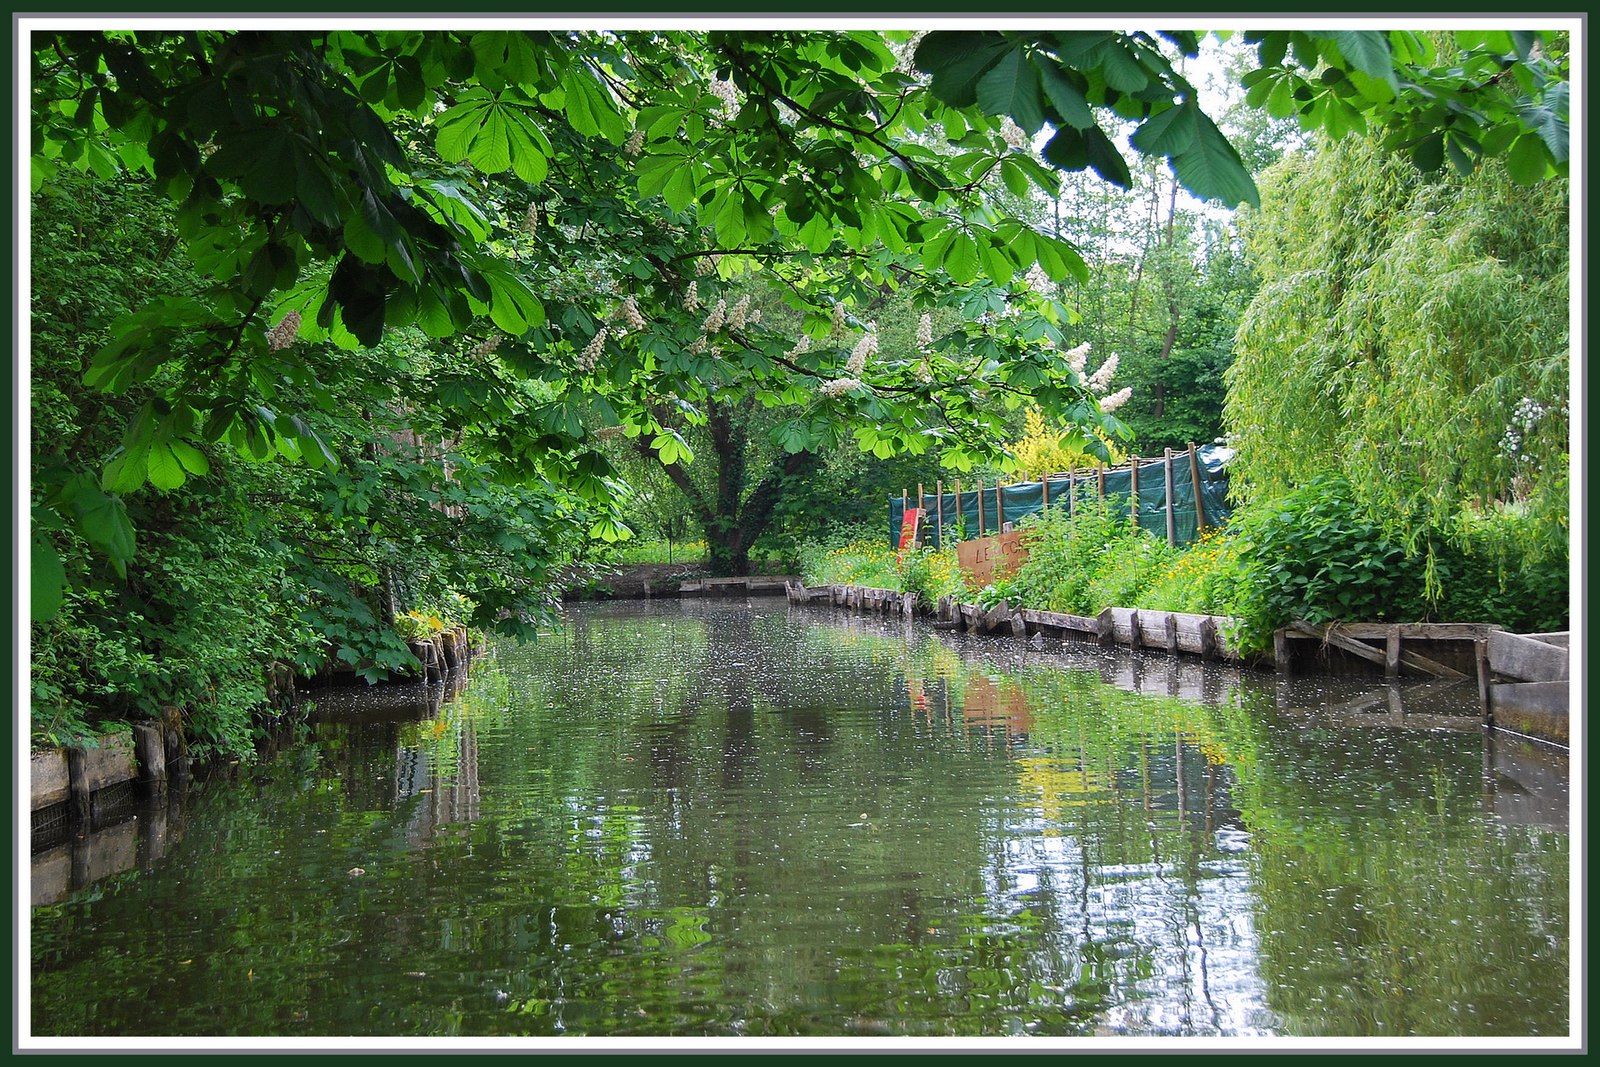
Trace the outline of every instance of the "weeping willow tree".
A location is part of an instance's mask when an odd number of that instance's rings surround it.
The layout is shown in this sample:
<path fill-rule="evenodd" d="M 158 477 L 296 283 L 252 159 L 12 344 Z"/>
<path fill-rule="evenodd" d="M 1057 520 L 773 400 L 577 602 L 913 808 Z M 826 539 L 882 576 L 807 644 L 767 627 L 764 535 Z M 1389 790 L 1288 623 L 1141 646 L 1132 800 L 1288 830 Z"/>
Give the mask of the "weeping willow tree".
<path fill-rule="evenodd" d="M 1568 184 L 1564 177 L 1518 185 L 1498 161 L 1488 161 L 1465 179 L 1446 170 L 1427 176 L 1371 139 L 1352 137 L 1279 162 L 1263 181 L 1261 209 L 1245 216 L 1242 227 L 1264 283 L 1241 321 L 1223 417 L 1239 453 L 1231 469 L 1236 492 L 1251 500 L 1273 496 L 1320 474 L 1344 474 L 1372 514 L 1414 546 L 1430 531 L 1450 533 L 1487 517 L 1514 516 L 1535 555 L 1547 558 L 1566 552 L 1569 487 L 1569 321 Z"/>

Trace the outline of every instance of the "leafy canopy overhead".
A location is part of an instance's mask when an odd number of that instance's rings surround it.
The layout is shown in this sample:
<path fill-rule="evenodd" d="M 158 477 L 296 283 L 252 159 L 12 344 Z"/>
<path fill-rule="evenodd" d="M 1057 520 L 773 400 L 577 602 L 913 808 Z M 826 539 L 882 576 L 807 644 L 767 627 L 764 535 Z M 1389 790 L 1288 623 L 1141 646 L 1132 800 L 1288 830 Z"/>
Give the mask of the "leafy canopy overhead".
<path fill-rule="evenodd" d="M 1193 194 L 1232 205 L 1257 202 L 1255 185 L 1172 58 L 1198 52 L 1197 34 L 1094 31 L 853 32 L 452 30 L 242 31 L 48 31 L 32 35 L 35 190 L 65 165 L 152 184 L 173 203 L 186 252 L 206 284 L 192 292 L 161 294 L 116 323 L 84 376 L 90 387 L 145 397 L 116 450 L 86 482 L 83 471 L 38 485 L 40 522 L 73 525 L 118 561 L 134 550 L 121 496 L 206 475 L 208 451 L 225 445 L 256 461 L 277 455 L 314 466 L 347 463 L 319 428 L 336 404 L 337 360 L 304 360 L 304 345 L 368 349 L 407 326 L 460 358 L 421 395 L 391 400 L 436 408 L 443 429 L 509 481 L 566 486 L 598 509 L 604 535 L 616 473 L 593 444 L 597 431 L 643 436 L 666 464 L 690 457 L 671 415 L 699 419 L 708 403 L 749 399 L 779 411 L 772 440 L 789 453 L 826 448 L 848 432 L 877 455 L 935 452 L 961 470 L 1002 448 L 1001 409 L 1027 402 L 1112 440 L 1123 434 L 1060 351 L 1068 311 L 1042 285 L 1085 278 L 1080 250 L 997 207 L 990 188 L 1055 196 L 1061 171 L 1090 170 L 1121 186 L 1130 178 L 1117 130 L 1132 123 L 1131 150 L 1164 159 Z M 1525 33 L 1462 35 L 1462 54 L 1442 58 L 1419 35 L 1390 31 L 1275 31 L 1247 35 L 1262 59 L 1248 90 L 1265 107 L 1335 133 L 1387 122 L 1391 141 L 1423 166 L 1501 155 L 1526 181 L 1566 168 L 1566 58 L 1561 43 Z M 962 325 L 914 350 L 858 354 L 878 301 L 899 290 L 924 309 L 951 308 Z M 802 337 L 734 312 L 732 282 L 766 284 L 802 316 Z M 1029 140 L 1048 129 L 1040 160 Z"/>

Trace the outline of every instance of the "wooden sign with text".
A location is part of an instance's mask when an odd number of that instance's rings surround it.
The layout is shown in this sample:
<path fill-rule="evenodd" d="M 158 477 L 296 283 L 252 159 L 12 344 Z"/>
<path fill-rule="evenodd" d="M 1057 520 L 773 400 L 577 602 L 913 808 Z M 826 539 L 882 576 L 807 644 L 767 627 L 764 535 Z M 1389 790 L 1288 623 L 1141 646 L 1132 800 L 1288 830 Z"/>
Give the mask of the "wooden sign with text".
<path fill-rule="evenodd" d="M 962 542 L 957 545 L 958 563 L 977 588 L 993 583 L 996 579 L 1010 574 L 1028 557 L 1022 542 L 1022 531 L 1012 531 L 996 535 Z"/>

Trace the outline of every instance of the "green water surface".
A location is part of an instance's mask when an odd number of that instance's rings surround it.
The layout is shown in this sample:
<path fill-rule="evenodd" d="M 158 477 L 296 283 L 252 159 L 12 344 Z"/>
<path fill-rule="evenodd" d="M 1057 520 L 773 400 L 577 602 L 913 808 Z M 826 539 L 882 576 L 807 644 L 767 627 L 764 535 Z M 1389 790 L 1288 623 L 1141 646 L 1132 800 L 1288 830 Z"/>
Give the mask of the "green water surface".
<path fill-rule="evenodd" d="M 1403 716 L 1297 682 L 1145 652 L 1046 649 L 757 600 L 576 607 L 570 625 L 528 646 L 497 646 L 474 666 L 467 690 L 429 714 L 351 713 L 332 697 L 300 738 L 266 763 L 189 787 L 156 855 L 32 909 L 30 1019 L 34 1035 L 1139 1035 L 1562 1035 L 1568 1032 L 1569 841 L 1561 805 L 1502 765 L 1468 707 L 1459 724 Z"/>

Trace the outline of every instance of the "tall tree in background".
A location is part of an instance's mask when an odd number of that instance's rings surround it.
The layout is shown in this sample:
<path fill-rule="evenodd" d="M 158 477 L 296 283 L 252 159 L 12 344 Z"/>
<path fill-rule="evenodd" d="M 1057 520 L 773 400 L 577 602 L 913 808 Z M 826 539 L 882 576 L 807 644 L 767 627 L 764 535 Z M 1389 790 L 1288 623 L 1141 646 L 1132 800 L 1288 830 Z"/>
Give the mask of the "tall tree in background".
<path fill-rule="evenodd" d="M 1324 473 L 1344 473 L 1372 512 L 1408 533 L 1450 528 L 1459 515 L 1511 504 L 1534 513 L 1548 552 L 1565 552 L 1569 498 L 1569 241 L 1566 181 L 1521 185 L 1499 161 L 1464 176 L 1448 173 L 1427 176 L 1384 152 L 1376 137 L 1354 137 L 1281 162 L 1266 177 L 1261 211 L 1248 213 L 1244 227 L 1263 282 L 1239 329 L 1237 360 L 1230 371 L 1226 418 L 1238 455 L 1232 468 L 1242 493 L 1270 496 Z"/>
<path fill-rule="evenodd" d="M 1227 219 L 1204 216 L 1191 206 L 1180 208 L 1173 180 L 1145 167 L 1128 193 L 1075 191 L 1077 222 L 1065 230 L 1066 236 L 1085 249 L 1093 268 L 1089 280 L 1066 293 L 1067 304 L 1080 319 L 1068 334 L 1093 344 L 1093 367 L 1117 354 L 1116 384 L 1132 391 L 1116 414 L 1133 434 L 1128 450 L 1150 452 L 1214 439 L 1222 433 L 1223 374 L 1232 357 L 1232 338 L 1239 316 L 1254 289 L 1254 278 Z"/>
<path fill-rule="evenodd" d="M 528 430 L 502 419 L 481 440 L 501 443 L 511 471 L 563 481 L 602 504 L 611 471 L 584 439 L 582 411 L 601 401 L 629 434 L 644 434 L 670 460 L 682 439 L 651 414 L 663 399 L 696 405 L 719 391 L 802 408 L 773 432 L 791 452 L 815 439 L 806 393 L 855 423 L 861 446 L 879 452 L 939 450 L 959 469 L 997 448 L 996 398 L 1029 399 L 1081 424 L 1097 421 L 1096 406 L 1059 357 L 1059 316 L 1009 283 L 1035 264 L 1055 281 L 1088 276 L 1077 250 L 987 206 L 975 192 L 988 175 L 1055 194 L 1059 172 L 1092 170 L 1116 185 L 1132 184 L 1128 164 L 1103 128 L 1104 114 L 1138 124 L 1128 141 L 1140 153 L 1169 160 L 1177 179 L 1198 196 L 1234 204 L 1256 199 L 1250 175 L 1161 44 L 1196 55 L 1195 32 L 937 32 L 920 39 L 911 70 L 876 34 L 449 32 L 72 32 L 34 37 L 35 183 L 63 164 L 146 173 L 178 207 L 188 252 L 210 284 L 201 292 L 160 299 L 119 323 L 89 370 L 90 384 L 115 392 L 161 380 L 149 417 L 138 417 L 99 481 L 110 496 L 182 484 L 211 445 L 333 459 L 311 422 L 275 407 L 268 394 L 297 371 L 267 328 L 345 348 L 376 345 L 386 330 L 415 324 L 432 338 L 496 329 L 508 335 L 493 371 L 570 387 Z M 1247 89 L 1271 110 L 1288 101 L 1302 124 L 1340 134 L 1378 120 L 1423 169 L 1503 154 L 1519 176 L 1539 177 L 1566 164 L 1564 54 L 1534 34 L 1478 34 L 1444 67 L 1428 40 L 1410 32 L 1287 30 L 1244 35 L 1259 59 Z M 707 286 L 759 268 L 806 310 L 808 335 L 861 302 L 882 286 L 916 285 L 981 322 L 925 360 L 879 360 L 865 379 L 845 373 L 856 336 L 801 358 L 781 338 L 745 330 L 734 362 L 693 351 L 704 324 L 682 313 L 688 285 L 708 262 Z M 133 537 L 120 505 L 41 483 L 41 523 L 75 525 L 92 542 L 123 554 Z M 541 280 L 580 261 L 601 266 L 588 292 L 548 294 Z M 565 229 L 532 228 L 554 198 Z M 657 247 L 636 253 L 611 242 L 642 235 Z M 933 151 L 924 144 L 933 128 L 960 152 Z M 1026 144 L 1048 125 L 1041 166 Z M 43 536 L 33 547 L 48 560 L 58 549 Z M 496 382 L 481 380 L 462 394 L 495 392 Z M 625 336 L 609 324 L 646 322 Z"/>

